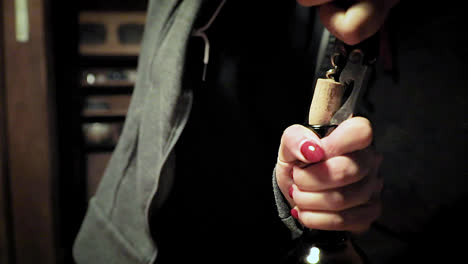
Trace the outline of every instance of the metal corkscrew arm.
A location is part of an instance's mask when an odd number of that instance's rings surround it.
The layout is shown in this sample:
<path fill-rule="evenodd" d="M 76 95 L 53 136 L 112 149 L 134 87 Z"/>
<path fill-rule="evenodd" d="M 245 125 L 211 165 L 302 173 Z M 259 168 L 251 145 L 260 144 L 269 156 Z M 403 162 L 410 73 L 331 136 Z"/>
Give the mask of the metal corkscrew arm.
<path fill-rule="evenodd" d="M 310 108 L 308 122 L 307 126 L 314 128 L 325 126 L 335 127 L 345 120 L 351 117 L 354 113 L 355 109 L 367 88 L 369 79 L 371 75 L 376 59 L 377 49 L 377 34 L 359 44 L 354 46 L 349 46 L 336 39 L 335 51 L 331 58 L 332 69 L 327 72 L 326 79 L 319 78 L 316 84 L 312 101 Z"/>

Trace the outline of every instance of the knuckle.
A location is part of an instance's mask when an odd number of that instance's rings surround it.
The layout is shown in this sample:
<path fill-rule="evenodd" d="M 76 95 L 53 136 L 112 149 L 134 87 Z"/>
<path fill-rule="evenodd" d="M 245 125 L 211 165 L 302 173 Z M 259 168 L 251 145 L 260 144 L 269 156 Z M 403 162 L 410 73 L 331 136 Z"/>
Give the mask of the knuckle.
<path fill-rule="evenodd" d="M 284 130 L 282 135 L 281 138 L 281 145 L 284 145 L 282 146 L 287 147 L 289 142 L 294 142 L 294 141 L 298 136 L 301 130 L 302 129 L 300 125 L 296 124 L 295 124 L 288 127 Z"/>
<path fill-rule="evenodd" d="M 349 183 L 354 182 L 359 172 L 359 169 L 357 165 L 348 157 L 344 156 L 341 156 L 336 158 L 334 163 L 330 163 L 331 167 L 331 170 L 333 174 L 333 178 L 338 184 L 343 185 Z"/>
<path fill-rule="evenodd" d="M 361 132 L 358 134 L 360 135 L 360 139 L 363 144 L 363 147 L 367 147 L 368 146 L 372 143 L 373 137 L 373 130 L 370 121 L 367 120 L 367 119 L 361 118 L 362 122 L 360 122 L 356 123 L 356 130 Z"/>
<path fill-rule="evenodd" d="M 317 224 L 313 216 L 309 215 L 310 214 L 305 214 L 300 217 L 302 224 L 308 228 L 313 228 L 311 229 L 317 228 Z"/>
<path fill-rule="evenodd" d="M 364 35 L 361 28 L 359 27 L 343 24 L 343 25 L 340 29 L 340 35 L 345 43 L 349 45 L 354 45 L 360 42 L 364 39 Z"/>
<path fill-rule="evenodd" d="M 351 163 L 346 166 L 345 165 L 342 171 L 344 180 L 347 182 L 353 182 L 358 179 L 358 176 L 360 168 L 355 164 L 353 163 Z"/>
<path fill-rule="evenodd" d="M 307 209 L 311 207 L 310 205 L 314 202 L 307 193 L 305 193 L 297 188 L 297 189 L 294 190 L 294 199 L 296 203 L 299 208 Z"/>
<path fill-rule="evenodd" d="M 345 219 L 342 214 L 337 213 L 336 214 L 332 214 L 330 217 L 329 223 L 330 227 L 329 228 L 333 230 L 341 230 L 345 229 L 346 225 L 346 223 Z"/>
<path fill-rule="evenodd" d="M 284 144 L 291 136 L 290 137 L 291 133 L 292 128 L 293 129 L 291 125 L 290 127 L 286 128 L 283 132 L 283 133 L 281 137 L 281 144 L 284 145 Z"/>
<path fill-rule="evenodd" d="M 337 213 L 327 213 L 327 215 L 323 217 L 320 217 L 320 221 L 319 219 L 318 221 L 316 216 L 312 214 L 304 214 L 300 216 L 300 220 L 303 225 L 308 228 L 316 229 L 329 230 L 345 230 L 347 226 L 346 227 L 346 222 L 344 217 L 341 214 Z"/>
<path fill-rule="evenodd" d="M 295 124 L 286 128 L 283 132 L 283 138 L 289 138 L 295 135 L 300 128 L 301 130 L 301 126 L 297 124 Z"/>
<path fill-rule="evenodd" d="M 326 194 L 325 199 L 328 205 L 328 209 L 333 210 L 340 210 L 346 206 L 346 200 L 344 196 L 341 192 L 337 191 L 333 191 L 331 192 Z"/>
<path fill-rule="evenodd" d="M 346 173 L 346 168 L 341 162 L 333 162 L 335 163 L 330 162 L 329 167 L 332 174 L 332 179 L 335 181 L 340 182 L 344 181 Z M 336 161 L 336 159 L 334 160 Z"/>

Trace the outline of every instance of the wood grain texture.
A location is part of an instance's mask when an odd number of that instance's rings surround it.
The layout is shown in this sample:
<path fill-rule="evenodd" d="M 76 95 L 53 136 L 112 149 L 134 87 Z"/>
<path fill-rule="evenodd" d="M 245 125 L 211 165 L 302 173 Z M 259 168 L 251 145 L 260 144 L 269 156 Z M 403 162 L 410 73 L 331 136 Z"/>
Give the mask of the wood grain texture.
<path fill-rule="evenodd" d="M 15 243 L 15 264 L 38 263 L 56 263 L 55 238 L 54 228 L 53 199 L 54 195 L 53 188 L 56 168 L 55 159 L 55 143 L 53 109 L 55 105 L 48 76 L 48 62 L 45 30 L 45 10 L 46 0 L 28 0 L 29 9 L 30 37 L 28 42 L 20 43 L 16 41 L 15 32 L 15 22 L 14 1 L 3 1 L 4 7 L 4 17 L 2 26 L 4 30 L 4 42 L 6 122 L 6 127 L 8 150 L 8 162 L 11 196 L 11 204 L 13 223 L 12 235 Z"/>
<path fill-rule="evenodd" d="M 9 186 L 8 181 L 7 166 L 6 162 L 7 158 L 5 120 L 5 101 L 4 65 L 3 52 L 4 48 L 3 41 L 3 27 L 0 27 L 0 263 L 12 263 L 12 244 L 10 228 L 11 226 L 11 217 L 9 203 Z M 3 21 L 3 4 L 0 3 L 0 21 Z"/>

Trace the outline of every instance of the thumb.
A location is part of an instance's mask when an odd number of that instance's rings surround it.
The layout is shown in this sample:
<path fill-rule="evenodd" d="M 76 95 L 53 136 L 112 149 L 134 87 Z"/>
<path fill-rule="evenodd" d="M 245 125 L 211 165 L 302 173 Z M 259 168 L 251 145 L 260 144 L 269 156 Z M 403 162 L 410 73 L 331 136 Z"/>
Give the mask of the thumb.
<path fill-rule="evenodd" d="M 320 17 L 323 24 L 333 35 L 350 45 L 356 44 L 371 36 L 377 32 L 383 23 L 388 11 L 382 1 L 358 1 L 347 9 L 343 9 L 334 3 L 330 3 L 320 6 Z"/>
<path fill-rule="evenodd" d="M 278 160 L 284 163 L 294 163 L 298 161 L 306 164 L 313 163 L 320 161 L 324 156 L 324 151 L 323 151 L 320 138 L 312 131 L 304 126 L 298 125 L 292 125 L 285 130 L 282 136 L 278 156 Z"/>

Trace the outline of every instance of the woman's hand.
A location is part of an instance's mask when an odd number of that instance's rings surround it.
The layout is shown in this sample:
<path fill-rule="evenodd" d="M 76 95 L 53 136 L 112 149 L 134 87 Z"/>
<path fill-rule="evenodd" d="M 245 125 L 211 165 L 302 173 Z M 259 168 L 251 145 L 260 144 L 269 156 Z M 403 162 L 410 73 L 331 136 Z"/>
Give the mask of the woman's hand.
<path fill-rule="evenodd" d="M 319 11 L 321 20 L 324 25 L 333 35 L 350 45 L 356 44 L 371 36 L 376 33 L 384 22 L 391 8 L 399 2 L 399 0 L 344 0 L 338 1 L 345 4 L 350 7 L 344 9 L 336 4 L 337 1 L 331 0 L 297 0 L 298 3 L 305 6 L 320 6 Z"/>
<path fill-rule="evenodd" d="M 380 193 L 383 184 L 381 179 L 376 176 L 382 157 L 369 148 L 372 140 L 372 130 L 370 122 L 361 116 L 346 120 L 341 124 L 328 136 L 321 139 L 313 132 L 304 126 L 298 125 L 291 126 L 284 131 L 281 141 L 276 168 L 276 176 L 279 187 L 291 206 L 291 214 L 306 227 L 314 229 L 327 230 L 343 230 L 355 232 L 361 232 L 367 230 L 372 222 L 380 215 Z"/>

